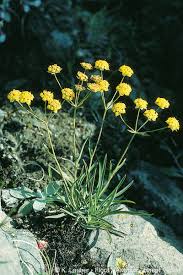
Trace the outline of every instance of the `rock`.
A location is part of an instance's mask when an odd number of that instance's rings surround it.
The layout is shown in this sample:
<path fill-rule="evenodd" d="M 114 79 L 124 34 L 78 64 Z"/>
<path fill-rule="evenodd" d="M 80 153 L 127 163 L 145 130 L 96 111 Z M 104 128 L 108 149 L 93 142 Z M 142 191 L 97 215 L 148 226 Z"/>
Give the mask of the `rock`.
<path fill-rule="evenodd" d="M 108 221 L 114 225 L 116 229 L 125 233 L 124 237 L 119 237 L 115 235 L 111 235 L 111 243 L 108 234 L 104 231 L 99 231 L 98 239 L 95 239 L 97 235 L 96 231 L 92 232 L 89 239 L 90 253 L 92 259 L 100 264 L 108 263 L 108 268 L 115 269 L 116 258 L 120 258 L 127 263 L 126 267 L 123 269 L 124 273 L 132 275 L 136 274 L 140 274 L 140 272 L 147 272 L 144 274 L 179 275 L 183 275 L 183 255 L 181 254 L 182 250 L 171 229 L 155 218 L 151 218 L 145 219 L 139 216 L 121 215 L 116 215 L 108 218 Z M 129 210 L 124 205 L 124 210 Z"/>
<path fill-rule="evenodd" d="M 45 270 L 43 261 L 40 254 L 38 247 L 37 248 L 37 243 L 33 234 L 26 230 L 17 230 L 12 226 L 12 222 L 11 218 L 7 217 L 4 212 L 0 211 L 0 274 L 3 275 L 12 274 L 10 275 L 37 274 L 43 274 Z"/>
<path fill-rule="evenodd" d="M 2 199 L 6 205 L 6 206 L 11 208 L 19 206 L 18 205 L 19 201 L 18 199 L 13 197 L 10 193 L 10 190 L 8 189 L 3 189 L 2 192 Z"/>
<path fill-rule="evenodd" d="M 161 172 L 159 168 L 148 163 L 143 161 L 141 161 L 136 169 L 131 172 L 130 175 L 135 181 L 135 183 L 133 186 L 136 192 L 133 194 L 140 194 L 139 200 L 143 201 L 143 207 L 147 210 L 151 212 L 159 213 L 165 219 L 168 224 L 172 226 L 176 233 L 182 235 L 183 233 L 182 229 L 183 213 L 183 195 L 182 191 L 176 184 L 173 180 L 169 178 Z M 143 196 L 141 195 L 143 190 Z M 136 201 L 134 197 L 133 199 Z"/>

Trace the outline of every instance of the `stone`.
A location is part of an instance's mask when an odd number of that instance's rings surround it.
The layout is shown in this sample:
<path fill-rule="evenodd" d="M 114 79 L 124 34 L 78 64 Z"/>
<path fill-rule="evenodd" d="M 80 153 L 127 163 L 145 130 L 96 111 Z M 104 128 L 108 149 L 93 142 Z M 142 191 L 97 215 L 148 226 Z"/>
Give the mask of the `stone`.
<path fill-rule="evenodd" d="M 177 186 L 176 182 L 165 175 L 161 172 L 159 168 L 146 162 L 140 161 L 137 168 L 130 172 L 130 176 L 134 179 L 135 184 L 133 186 L 135 196 L 137 196 L 137 203 L 138 201 L 138 194 L 140 194 L 139 200 L 143 202 L 143 206 L 147 211 L 151 212 L 159 213 L 164 219 L 174 230 L 177 234 L 182 235 L 183 233 L 182 229 L 183 213 L 183 194 L 181 189 Z M 136 197 L 130 199 L 132 199 L 136 201 Z M 141 195 L 143 191 L 143 196 Z"/>
<path fill-rule="evenodd" d="M 36 240 L 33 234 L 27 230 L 18 230 L 14 228 L 12 223 L 12 219 L 7 216 L 3 211 L 0 211 L 0 274 L 3 275 L 11 274 L 12 275 L 35 274 L 44 274 L 45 269 L 44 265 L 39 249 L 38 249 Z"/>
<path fill-rule="evenodd" d="M 119 237 L 115 235 L 111 235 L 111 241 L 106 231 L 99 230 L 99 234 L 97 239 L 97 230 L 91 233 L 89 241 L 91 259 L 101 264 L 108 262 L 108 268 L 115 270 L 116 268 L 115 263 L 117 258 L 122 258 L 127 264 L 123 271 L 123 274 L 128 274 L 132 275 L 146 272 L 145 274 L 179 275 L 183 275 L 183 260 L 182 249 L 172 230 L 166 225 L 156 219 L 151 217 L 147 219 L 139 216 L 129 215 L 118 215 L 110 216 L 107 220 L 115 226 L 117 230 L 121 231 L 125 234 L 124 237 Z M 124 206 L 124 210 L 128 211 L 128 208 Z"/>

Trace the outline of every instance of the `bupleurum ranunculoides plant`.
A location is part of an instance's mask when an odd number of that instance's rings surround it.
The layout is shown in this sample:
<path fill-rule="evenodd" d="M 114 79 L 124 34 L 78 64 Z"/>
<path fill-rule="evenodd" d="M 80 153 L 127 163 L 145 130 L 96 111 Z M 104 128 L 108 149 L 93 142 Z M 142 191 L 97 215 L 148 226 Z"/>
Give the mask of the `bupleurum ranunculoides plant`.
<path fill-rule="evenodd" d="M 56 64 L 48 66 L 48 73 L 54 77 L 58 84 L 61 94 L 57 100 L 52 91 L 44 90 L 40 93 L 45 109 L 45 118 L 40 118 L 31 106 L 35 96 L 29 91 L 12 90 L 8 95 L 9 102 L 15 102 L 29 114 L 36 118 L 44 125 L 46 130 L 49 149 L 55 163 L 54 171 L 57 172 L 60 177 L 59 185 L 49 183 L 45 191 L 39 191 L 34 197 L 35 210 L 43 209 L 43 206 L 47 208 L 47 211 L 57 203 L 57 210 L 59 205 L 59 211 L 56 215 L 47 217 L 58 218 L 69 215 L 84 227 L 88 229 L 94 229 L 99 228 L 115 234 L 121 234 L 106 219 L 107 216 L 115 214 L 130 214 L 145 215 L 144 211 L 123 211 L 122 204 L 134 202 L 123 198 L 124 192 L 132 185 L 132 181 L 123 187 L 125 176 L 120 180 L 112 191 L 108 190 L 109 185 L 125 162 L 125 156 L 135 136 L 138 135 L 146 136 L 150 133 L 168 129 L 172 131 L 178 131 L 180 127 L 179 122 L 175 117 L 168 117 L 164 123 L 163 127 L 150 130 L 146 128 L 159 119 L 162 110 L 169 108 L 170 104 L 166 98 L 158 97 L 155 101 L 153 107 L 149 107 L 149 103 L 144 98 L 136 98 L 134 101 L 134 110 L 136 117 L 134 124 L 127 122 L 125 116 L 127 111 L 127 107 L 125 101 L 125 97 L 129 97 L 132 92 L 132 87 L 126 82 L 134 73 L 132 69 L 126 65 L 120 66 L 119 71 L 121 75 L 121 81 L 117 85 L 115 91 L 111 91 L 109 82 L 104 77 L 105 71 L 110 71 L 110 64 L 105 60 L 98 60 L 93 64 L 84 62 L 80 63 L 82 69 L 76 73 L 76 84 L 72 87 L 63 87 L 57 75 L 62 73 L 62 68 Z M 54 147 L 51 130 L 49 126 L 50 118 L 50 112 L 57 114 L 67 102 L 73 109 L 73 127 L 74 131 L 73 138 L 74 154 L 72 171 L 62 166 L 59 162 Z M 96 158 L 96 154 L 101 137 L 107 113 L 112 112 L 125 125 L 127 130 L 131 135 L 130 140 L 118 161 L 115 165 L 107 161 L 107 156 L 101 161 Z M 86 140 L 81 148 L 78 150 L 78 145 L 76 141 L 76 117 L 78 109 L 95 93 L 99 93 L 104 110 L 102 120 L 99 131 L 97 140 L 94 144 Z M 82 157 L 87 143 L 89 147 L 88 154 L 88 161 Z M 22 205 L 21 209 L 22 213 L 24 208 Z M 23 194 L 26 194 L 26 189 Z"/>

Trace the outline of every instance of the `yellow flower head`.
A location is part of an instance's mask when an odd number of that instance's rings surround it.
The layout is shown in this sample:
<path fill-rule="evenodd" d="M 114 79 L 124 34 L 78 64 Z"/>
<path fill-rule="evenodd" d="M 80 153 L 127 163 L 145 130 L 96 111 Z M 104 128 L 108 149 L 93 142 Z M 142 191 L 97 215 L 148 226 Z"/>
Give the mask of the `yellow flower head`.
<path fill-rule="evenodd" d="M 40 96 L 45 103 L 46 101 L 49 102 L 51 100 L 53 100 L 53 93 L 51 91 L 43 90 L 44 91 L 40 93 Z"/>
<path fill-rule="evenodd" d="M 20 103 L 24 103 L 28 105 L 31 105 L 31 102 L 34 98 L 33 94 L 31 92 L 27 91 L 22 91 L 20 95 L 19 101 Z"/>
<path fill-rule="evenodd" d="M 69 88 L 64 88 L 60 91 L 62 91 L 62 98 L 66 100 L 67 101 L 71 101 L 75 98 L 75 94 L 73 90 Z"/>
<path fill-rule="evenodd" d="M 13 89 L 14 90 L 10 91 L 7 97 L 8 98 L 10 102 L 15 102 L 13 101 L 19 102 L 20 101 L 20 97 L 21 93 L 19 90 Z"/>
<path fill-rule="evenodd" d="M 131 86 L 129 84 L 125 83 L 121 83 L 116 87 L 116 91 L 118 91 L 120 96 L 125 96 L 123 95 L 129 96 L 132 90 Z"/>
<path fill-rule="evenodd" d="M 80 65 L 86 70 L 92 70 L 93 68 L 92 64 L 84 62 L 80 63 Z"/>
<path fill-rule="evenodd" d="M 100 87 L 100 91 L 103 92 L 110 90 L 109 89 L 109 85 L 110 85 L 108 81 L 106 80 L 102 80 L 98 83 Z"/>
<path fill-rule="evenodd" d="M 60 101 L 56 99 L 53 99 L 49 101 L 47 106 L 47 110 L 48 109 L 54 112 L 55 113 L 59 112 L 57 111 L 61 109 L 61 105 Z"/>
<path fill-rule="evenodd" d="M 100 70 L 103 71 L 105 70 L 109 70 L 109 63 L 107 61 L 103 60 L 97 60 L 95 63 L 95 68 Z"/>
<path fill-rule="evenodd" d="M 96 83 L 99 83 L 102 79 L 103 78 L 99 75 L 91 75 L 90 79 Z"/>
<path fill-rule="evenodd" d="M 158 117 L 158 113 L 153 109 L 148 109 L 150 110 L 146 110 L 144 113 L 144 116 L 150 121 L 156 121 L 156 120 Z"/>
<path fill-rule="evenodd" d="M 121 269 L 121 270 L 127 267 L 127 262 L 120 257 L 118 258 L 116 258 L 116 265 L 117 269 Z"/>
<path fill-rule="evenodd" d="M 85 90 L 85 87 L 81 86 L 83 85 L 76 84 L 75 87 L 76 91 L 80 92 Z"/>
<path fill-rule="evenodd" d="M 57 74 L 61 72 L 62 68 L 56 64 L 52 64 L 54 65 L 49 65 L 48 68 L 48 73 L 53 74 Z"/>
<path fill-rule="evenodd" d="M 134 102 L 136 106 L 135 108 L 137 109 L 144 110 L 142 109 L 147 109 L 148 102 L 145 100 L 141 98 L 138 98 L 134 100 Z"/>
<path fill-rule="evenodd" d="M 170 104 L 169 101 L 164 98 L 162 98 L 158 97 L 155 102 L 156 105 L 162 109 L 164 109 L 169 108 Z"/>
<path fill-rule="evenodd" d="M 123 74 L 121 75 L 131 77 L 133 74 L 134 73 L 132 69 L 130 69 L 132 68 L 126 65 L 122 65 L 121 67 L 120 65 L 119 71 Z"/>
<path fill-rule="evenodd" d="M 77 73 L 77 78 L 82 81 L 88 81 L 88 76 L 85 74 L 79 71 Z"/>
<path fill-rule="evenodd" d="M 170 130 L 173 131 L 178 131 L 180 128 L 180 124 L 178 120 L 174 117 L 169 117 L 166 121 L 167 125 L 168 123 L 168 128 L 172 129 Z"/>
<path fill-rule="evenodd" d="M 127 113 L 126 112 L 126 105 L 124 103 L 120 102 L 116 103 L 115 103 L 112 108 L 113 113 L 114 111 L 115 116 L 119 116 L 119 115 Z"/>
<path fill-rule="evenodd" d="M 101 88 L 99 84 L 95 83 L 88 83 L 87 86 L 90 91 L 95 92 L 100 92 L 101 90 Z"/>

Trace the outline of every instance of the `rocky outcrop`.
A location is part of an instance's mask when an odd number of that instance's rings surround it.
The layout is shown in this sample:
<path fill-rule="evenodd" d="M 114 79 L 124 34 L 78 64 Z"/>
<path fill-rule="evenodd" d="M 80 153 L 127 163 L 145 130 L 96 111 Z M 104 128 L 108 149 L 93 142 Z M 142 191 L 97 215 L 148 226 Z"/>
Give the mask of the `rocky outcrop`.
<path fill-rule="evenodd" d="M 181 254 L 182 250 L 179 243 L 176 239 L 170 228 L 155 218 L 149 218 L 147 220 L 140 216 L 120 215 L 116 215 L 109 218 L 108 221 L 115 225 L 116 229 L 125 233 L 124 237 L 119 237 L 115 235 L 111 235 L 111 240 L 109 239 L 109 235 L 104 231 L 99 231 L 98 239 L 96 231 L 91 234 L 89 242 L 90 250 L 90 254 L 93 260 L 101 264 L 108 263 L 108 267 L 115 271 L 116 267 L 116 259 L 121 258 L 124 267 L 121 271 L 125 274 L 135 275 L 133 274 L 142 274 L 181 275 L 183 274 L 183 255 Z M 124 210 L 128 210 L 125 206 Z"/>

